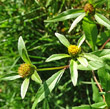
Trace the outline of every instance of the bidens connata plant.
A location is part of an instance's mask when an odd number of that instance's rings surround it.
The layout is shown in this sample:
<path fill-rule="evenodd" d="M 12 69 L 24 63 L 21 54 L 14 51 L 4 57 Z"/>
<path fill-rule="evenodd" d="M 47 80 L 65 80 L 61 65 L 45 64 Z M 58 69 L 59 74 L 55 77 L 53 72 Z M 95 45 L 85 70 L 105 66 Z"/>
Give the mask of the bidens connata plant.
<path fill-rule="evenodd" d="M 44 21 L 47 22 L 54 22 L 67 20 L 72 18 L 76 18 L 71 25 L 69 30 L 68 33 L 70 33 L 78 23 L 82 20 L 81 29 L 83 29 L 84 33 L 83 35 L 78 35 L 81 36 L 78 40 L 77 44 L 71 44 L 67 39 L 65 34 L 65 36 L 61 34 L 57 33 L 55 33 L 55 35 L 62 44 L 64 45 L 68 52 L 66 55 L 65 53 L 59 54 L 53 54 L 45 60 L 47 61 L 45 62 L 57 61 L 61 59 L 66 58 L 68 65 L 56 67 L 48 68 L 39 68 L 34 65 L 33 64 L 30 59 L 27 51 L 22 37 L 19 37 L 18 44 L 18 49 L 20 56 L 24 62 L 20 66 L 18 69 L 18 75 L 15 76 L 15 79 L 20 78 L 24 78 L 23 82 L 21 86 L 21 96 L 23 100 L 25 96 L 29 86 L 30 80 L 32 80 L 39 84 L 39 88 L 34 98 L 33 99 L 32 109 L 34 109 L 37 107 L 38 103 L 47 98 L 48 96 L 59 82 L 62 77 L 63 79 L 63 75 L 65 71 L 65 70 L 69 68 L 70 72 L 70 76 L 73 86 L 75 86 L 80 85 L 78 79 L 78 72 L 80 69 L 80 72 L 85 71 L 92 74 L 93 78 L 94 79 L 88 78 L 92 81 L 88 84 L 92 84 L 93 95 L 92 98 L 93 104 L 89 103 L 89 105 L 85 105 L 74 107 L 71 108 L 76 109 L 110 109 L 110 61 L 109 63 L 110 57 L 110 49 L 104 49 L 105 46 L 108 42 L 108 40 L 101 45 L 103 45 L 100 50 L 97 44 L 100 35 L 96 23 L 98 23 L 104 26 L 109 30 L 110 28 L 110 21 L 96 10 L 97 5 L 98 5 L 96 1 L 89 0 L 89 4 L 88 2 L 84 7 L 84 9 L 70 9 L 66 11 L 59 14 L 59 15 L 55 16 L 51 19 L 47 20 Z M 46 71 L 49 70 L 59 70 L 54 74 L 42 83 L 41 77 L 39 76 L 39 72 L 42 71 Z M 87 45 L 88 43 L 89 53 L 84 51 L 82 46 L 85 42 Z M 98 77 L 98 81 L 95 74 L 96 72 Z"/>

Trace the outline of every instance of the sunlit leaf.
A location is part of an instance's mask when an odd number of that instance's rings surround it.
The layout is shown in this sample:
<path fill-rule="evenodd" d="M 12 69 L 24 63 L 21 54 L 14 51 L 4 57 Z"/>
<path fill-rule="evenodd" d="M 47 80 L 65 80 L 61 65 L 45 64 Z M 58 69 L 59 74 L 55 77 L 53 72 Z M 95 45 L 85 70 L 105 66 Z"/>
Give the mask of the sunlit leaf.
<path fill-rule="evenodd" d="M 78 42 L 77 46 L 80 47 L 85 40 L 85 35 L 83 35 L 78 41 Z"/>
<path fill-rule="evenodd" d="M 78 69 L 81 70 L 96 70 L 104 66 L 105 64 L 103 62 L 97 61 L 90 61 L 89 60 L 88 65 L 89 66 L 85 67 L 84 66 L 80 64 L 79 66 L 78 64 Z"/>
<path fill-rule="evenodd" d="M 75 18 L 80 15 L 85 11 L 81 9 L 70 9 L 68 10 L 63 12 L 52 18 L 53 19 L 46 20 L 43 22 L 52 22 L 63 21 L 68 19 Z"/>
<path fill-rule="evenodd" d="M 32 106 L 32 109 L 35 109 L 38 103 L 48 96 L 54 88 L 58 83 L 60 80 L 64 72 L 64 68 L 63 70 L 61 70 L 54 74 L 47 80 L 42 84 L 35 96 L 35 100 Z"/>
<path fill-rule="evenodd" d="M 84 53 L 84 57 L 88 59 L 88 60 L 95 61 L 100 61 L 101 62 L 102 61 L 101 58 L 91 53 Z"/>
<path fill-rule="evenodd" d="M 70 69 L 71 79 L 74 86 L 76 86 L 78 77 L 77 64 L 73 59 L 71 59 L 70 64 Z"/>
<path fill-rule="evenodd" d="M 23 100 L 25 96 L 29 85 L 30 78 L 26 78 L 23 82 L 21 86 L 21 96 Z"/>
<path fill-rule="evenodd" d="M 105 61 L 106 60 L 110 60 L 110 49 L 102 49 L 104 50 L 100 50 L 92 52 L 92 54 L 93 54 L 101 58 L 101 60 Z"/>
<path fill-rule="evenodd" d="M 79 57 L 77 58 L 80 63 L 84 66 L 87 67 L 88 65 L 88 60 L 87 62 L 86 58 L 82 57 Z"/>
<path fill-rule="evenodd" d="M 110 28 L 110 21 L 104 16 L 102 14 L 96 13 L 95 16 L 96 21 L 100 24 L 108 28 L 109 30 Z"/>
<path fill-rule="evenodd" d="M 20 35 L 18 42 L 18 50 L 21 57 L 24 61 L 26 63 L 31 64 L 31 62 L 28 55 L 25 45 L 25 44 L 22 37 Z"/>
<path fill-rule="evenodd" d="M 83 19 L 86 14 L 84 13 L 82 14 L 75 19 L 72 24 L 68 32 L 71 32 L 79 22 Z"/>
<path fill-rule="evenodd" d="M 42 82 L 42 81 L 36 70 L 35 70 L 31 77 L 31 79 L 37 83 L 41 84 Z"/>
<path fill-rule="evenodd" d="M 57 33 L 55 33 L 56 36 L 59 40 L 64 46 L 69 47 L 70 43 L 69 42 L 64 35 Z"/>
<path fill-rule="evenodd" d="M 51 55 L 48 59 L 47 57 L 46 62 L 54 61 L 57 60 L 61 60 L 59 59 L 70 57 L 70 55 L 66 54 L 55 54 Z"/>
<path fill-rule="evenodd" d="M 96 103 L 91 105 L 92 109 L 105 109 L 106 106 L 107 108 L 107 106 L 105 102 L 98 102 L 100 103 Z"/>
<path fill-rule="evenodd" d="M 15 76 L 4 77 L 0 79 L 3 80 L 14 80 L 22 77 L 19 75 L 13 75 Z"/>

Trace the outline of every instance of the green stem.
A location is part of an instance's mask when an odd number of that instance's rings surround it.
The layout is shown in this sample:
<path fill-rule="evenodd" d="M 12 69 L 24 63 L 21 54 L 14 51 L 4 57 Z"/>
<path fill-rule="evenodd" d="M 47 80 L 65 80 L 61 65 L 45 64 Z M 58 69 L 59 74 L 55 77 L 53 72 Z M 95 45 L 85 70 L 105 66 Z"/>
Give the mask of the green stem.
<path fill-rule="evenodd" d="M 56 67 L 51 68 L 47 68 L 35 69 L 38 71 L 42 71 L 51 70 L 55 70 L 59 69 L 68 68 L 69 66 L 67 64 L 66 66 Z"/>

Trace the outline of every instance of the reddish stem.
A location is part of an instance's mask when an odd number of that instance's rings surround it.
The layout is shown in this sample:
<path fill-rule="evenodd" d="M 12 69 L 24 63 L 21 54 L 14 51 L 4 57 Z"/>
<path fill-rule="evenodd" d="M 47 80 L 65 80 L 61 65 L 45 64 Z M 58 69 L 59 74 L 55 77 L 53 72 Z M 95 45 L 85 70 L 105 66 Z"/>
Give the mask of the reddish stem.
<path fill-rule="evenodd" d="M 100 50 L 104 49 L 105 45 L 110 41 L 110 38 L 108 38 L 108 40 L 104 43 L 100 49 Z"/>
<path fill-rule="evenodd" d="M 99 84 L 97 79 L 95 75 L 95 73 L 96 72 L 92 71 L 92 74 L 95 81 L 101 93 L 102 92 L 103 92 L 101 85 Z M 104 101 L 105 103 L 105 97 L 106 96 L 102 95 Z"/>

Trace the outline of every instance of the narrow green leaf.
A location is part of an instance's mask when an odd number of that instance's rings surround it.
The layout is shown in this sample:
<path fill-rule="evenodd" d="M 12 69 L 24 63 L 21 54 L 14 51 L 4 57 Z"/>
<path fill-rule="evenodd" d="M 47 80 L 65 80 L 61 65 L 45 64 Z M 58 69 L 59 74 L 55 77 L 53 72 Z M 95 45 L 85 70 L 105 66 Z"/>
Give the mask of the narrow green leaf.
<path fill-rule="evenodd" d="M 49 106 L 48 100 L 46 98 L 43 103 L 43 109 L 50 109 Z"/>
<path fill-rule="evenodd" d="M 104 16 L 102 14 L 96 13 L 95 16 L 96 21 L 100 24 L 108 28 L 109 30 L 110 28 L 110 21 Z"/>
<path fill-rule="evenodd" d="M 98 34 L 98 30 L 96 25 L 93 20 L 89 17 L 85 17 L 83 21 L 83 26 L 82 24 L 83 28 L 83 29 L 85 33 L 86 39 L 90 45 L 93 51 L 94 51 L 97 39 Z"/>
<path fill-rule="evenodd" d="M 88 60 L 87 62 L 86 58 L 82 57 L 78 57 L 80 58 L 77 58 L 80 63 L 84 66 L 87 67 L 88 65 Z"/>
<path fill-rule="evenodd" d="M 46 3 L 46 7 L 48 7 L 52 1 L 53 0 L 47 0 Z"/>
<path fill-rule="evenodd" d="M 93 104 L 91 106 L 89 105 L 84 105 L 73 107 L 69 107 L 65 109 L 105 109 L 106 106 L 108 106 L 104 103 L 106 102 L 101 102 Z"/>
<path fill-rule="evenodd" d="M 91 106 L 89 105 L 81 105 L 81 106 L 69 107 L 65 108 L 68 109 L 91 109 Z"/>
<path fill-rule="evenodd" d="M 93 5 L 93 0 L 88 0 L 89 3 Z"/>
<path fill-rule="evenodd" d="M 85 40 L 85 35 L 83 35 L 78 41 L 78 42 L 77 46 L 80 47 Z"/>
<path fill-rule="evenodd" d="M 59 59 L 70 57 L 70 55 L 66 54 L 55 54 L 51 55 L 48 59 L 47 57 L 46 62 L 54 61 L 57 60 L 61 60 Z"/>
<path fill-rule="evenodd" d="M 84 53 L 84 57 L 88 59 L 89 60 L 94 61 L 98 61 L 102 62 L 101 58 L 91 53 Z"/>
<path fill-rule="evenodd" d="M 83 13 L 75 19 L 72 24 L 68 32 L 70 33 L 75 27 L 84 17 L 84 16 L 87 14 Z"/>
<path fill-rule="evenodd" d="M 26 78 L 23 82 L 21 86 L 21 96 L 23 100 L 25 96 L 29 85 L 30 78 Z"/>
<path fill-rule="evenodd" d="M 20 35 L 18 42 L 18 50 L 21 57 L 24 61 L 26 63 L 31 64 L 31 62 L 28 55 L 25 45 L 25 44 L 21 36 Z"/>
<path fill-rule="evenodd" d="M 56 36 L 62 44 L 68 48 L 70 44 L 69 42 L 64 35 L 57 33 L 55 33 Z"/>
<path fill-rule="evenodd" d="M 93 80 L 94 79 L 91 79 L 93 92 L 93 101 L 96 103 L 104 101 L 103 100 L 99 92 L 99 90 L 96 86 Z"/>
<path fill-rule="evenodd" d="M 56 85 L 57 85 L 61 78 L 64 72 L 64 70 L 65 69 L 61 70 L 54 74 L 47 80 L 44 82 L 38 90 L 37 94 L 36 92 L 35 100 L 32 106 L 32 109 L 35 109 L 38 103 L 40 102 L 49 95 Z"/>
<path fill-rule="evenodd" d="M 42 82 L 42 81 L 36 70 L 35 70 L 31 77 L 31 79 L 37 83 L 41 84 Z"/>
<path fill-rule="evenodd" d="M 76 86 L 78 77 L 77 64 L 74 60 L 71 59 L 70 64 L 70 69 L 71 79 L 74 86 Z"/>
<path fill-rule="evenodd" d="M 0 79 L 3 80 L 14 80 L 22 77 L 19 75 L 13 75 L 15 76 L 4 77 Z"/>
<path fill-rule="evenodd" d="M 96 70 L 104 66 L 105 64 L 103 62 L 97 61 L 90 61 L 89 60 L 88 65 L 89 66 L 85 67 L 84 66 L 80 64 L 79 66 L 78 64 L 78 69 L 81 70 Z"/>
<path fill-rule="evenodd" d="M 97 7 L 102 5 L 106 2 L 108 1 L 106 0 L 95 0 L 94 6 Z"/>
<path fill-rule="evenodd" d="M 106 102 L 99 102 L 91 105 L 92 109 L 106 109 L 104 108 L 108 106 L 104 103 Z"/>
<path fill-rule="evenodd" d="M 68 10 L 63 12 L 52 18 L 53 19 L 46 20 L 43 22 L 52 22 L 63 21 L 68 19 L 75 18 L 80 15 L 85 11 L 81 9 L 70 9 Z"/>
<path fill-rule="evenodd" d="M 101 60 L 106 61 L 106 60 L 110 60 L 110 49 L 102 49 L 104 50 L 99 50 L 91 53 L 101 58 Z"/>

